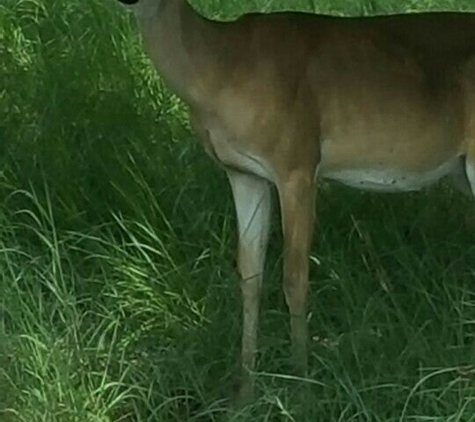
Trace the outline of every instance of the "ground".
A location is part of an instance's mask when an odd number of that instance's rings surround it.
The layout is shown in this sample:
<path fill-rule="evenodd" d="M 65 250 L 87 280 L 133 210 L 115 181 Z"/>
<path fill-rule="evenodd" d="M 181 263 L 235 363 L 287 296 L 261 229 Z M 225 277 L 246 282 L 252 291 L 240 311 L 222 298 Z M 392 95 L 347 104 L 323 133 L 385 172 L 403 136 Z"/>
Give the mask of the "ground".
<path fill-rule="evenodd" d="M 238 280 L 234 270 L 235 220 L 229 187 L 221 170 L 209 159 L 191 133 L 182 104 L 166 90 L 143 55 L 133 21 L 113 0 L 3 0 L 0 10 L 0 416 L 1 422 L 117 422 L 222 421 L 238 364 L 240 333 L 240 300 Z M 308 379 L 290 378 L 288 319 L 281 286 L 280 234 L 276 209 L 262 307 L 256 401 L 242 410 L 228 413 L 228 421 L 475 421 L 475 292 L 474 203 L 442 184 L 421 193 L 382 195 L 358 192 L 341 186 L 322 184 L 318 202 L 318 226 L 312 252 L 310 311 L 310 371 Z M 244 11 L 288 8 L 354 15 L 434 9 L 464 10 L 471 1 L 335 0 L 275 0 L 197 0 L 193 3 L 208 16 L 230 18 Z M 299 393 L 302 389 L 309 395 L 305 402 Z"/>

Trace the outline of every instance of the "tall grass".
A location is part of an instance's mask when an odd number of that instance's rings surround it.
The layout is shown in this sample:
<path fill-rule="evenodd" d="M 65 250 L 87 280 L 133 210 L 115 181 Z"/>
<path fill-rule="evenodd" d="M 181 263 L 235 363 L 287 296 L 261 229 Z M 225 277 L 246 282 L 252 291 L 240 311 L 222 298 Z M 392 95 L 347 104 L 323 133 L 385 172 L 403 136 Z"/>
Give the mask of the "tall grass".
<path fill-rule="evenodd" d="M 142 52 L 132 19 L 111 0 L 2 0 L 0 14 L 0 422 L 45 422 L 218 421 L 228 412 L 227 399 L 232 391 L 240 340 L 240 294 L 234 268 L 235 221 L 229 189 L 222 173 L 208 160 L 189 128 L 182 104 L 166 90 Z M 470 202 L 442 186 L 417 194 L 378 196 L 323 184 L 319 201 L 319 228 L 312 253 L 310 314 L 311 348 L 309 379 L 301 380 L 289 378 L 287 313 L 280 287 L 280 233 L 276 219 L 272 237 L 263 304 L 257 382 L 259 399 L 247 408 L 227 416 L 234 421 L 474 421 L 475 254 Z M 471 1 L 259 0 L 231 1 L 193 2 L 205 15 L 227 19 L 249 10 L 299 9 L 353 15 L 435 9 L 465 10 L 471 6 Z M 307 404 L 298 399 L 302 386 L 311 394 Z"/>

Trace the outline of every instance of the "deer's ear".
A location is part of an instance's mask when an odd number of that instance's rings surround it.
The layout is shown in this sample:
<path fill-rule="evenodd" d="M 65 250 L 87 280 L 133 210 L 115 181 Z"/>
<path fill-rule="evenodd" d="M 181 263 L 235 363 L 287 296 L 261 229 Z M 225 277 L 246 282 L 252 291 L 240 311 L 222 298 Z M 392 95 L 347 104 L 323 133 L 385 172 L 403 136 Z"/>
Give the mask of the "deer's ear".
<path fill-rule="evenodd" d="M 127 5 L 133 5 L 139 2 L 139 0 L 119 0 L 119 2 L 120 2 Z"/>

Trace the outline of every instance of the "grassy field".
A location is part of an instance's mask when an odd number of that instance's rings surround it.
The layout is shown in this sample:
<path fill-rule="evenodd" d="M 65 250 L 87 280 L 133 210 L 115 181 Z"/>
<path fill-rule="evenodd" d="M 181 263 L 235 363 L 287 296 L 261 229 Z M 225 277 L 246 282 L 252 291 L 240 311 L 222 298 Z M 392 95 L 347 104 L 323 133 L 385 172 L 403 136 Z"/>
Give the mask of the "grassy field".
<path fill-rule="evenodd" d="M 240 299 L 238 279 L 234 271 L 235 220 L 230 193 L 223 173 L 209 160 L 190 131 L 182 104 L 164 88 L 144 56 L 131 19 L 113 0 L 2 0 L 0 11 L 0 422 L 129 422 L 222 421 L 236 371 L 240 337 Z M 297 381 L 285 377 L 290 373 L 287 311 L 281 290 L 280 234 L 276 210 L 268 262 L 262 312 L 256 403 L 227 417 L 233 421 L 421 421 L 475 421 L 475 256 L 473 203 L 443 185 L 418 194 L 376 195 L 358 192 L 335 185 L 322 185 L 318 207 L 319 223 L 312 253 L 310 313 L 310 379 Z M 466 10 L 473 2 L 448 0 L 198 0 L 193 3 L 207 15 L 226 19 L 244 11 L 289 8 L 355 15 L 427 9 Z M 297 392 L 304 386 L 313 398 L 303 404 Z"/>

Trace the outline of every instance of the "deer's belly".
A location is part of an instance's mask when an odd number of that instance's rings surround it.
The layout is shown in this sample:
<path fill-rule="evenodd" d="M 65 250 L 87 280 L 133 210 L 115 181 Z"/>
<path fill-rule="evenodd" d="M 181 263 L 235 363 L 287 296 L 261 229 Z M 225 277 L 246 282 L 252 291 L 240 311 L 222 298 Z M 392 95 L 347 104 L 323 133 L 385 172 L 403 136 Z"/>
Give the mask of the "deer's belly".
<path fill-rule="evenodd" d="M 320 176 L 324 178 L 334 180 L 346 185 L 356 188 L 366 190 L 382 192 L 393 192 L 414 191 L 419 190 L 432 184 L 444 177 L 452 173 L 461 164 L 458 157 L 449 160 L 433 168 L 427 169 L 423 171 L 407 170 L 380 167 L 352 168 L 333 169 L 321 172 Z"/>

